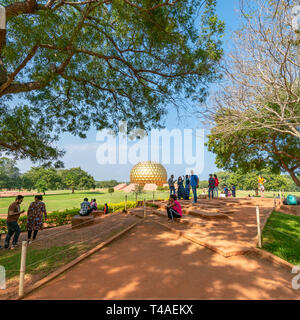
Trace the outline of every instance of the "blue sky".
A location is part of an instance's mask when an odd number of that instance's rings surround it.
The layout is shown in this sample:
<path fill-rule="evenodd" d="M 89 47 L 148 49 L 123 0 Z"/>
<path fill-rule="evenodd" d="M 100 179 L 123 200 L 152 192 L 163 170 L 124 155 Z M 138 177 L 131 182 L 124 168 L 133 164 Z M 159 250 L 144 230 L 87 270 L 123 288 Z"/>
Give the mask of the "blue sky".
<path fill-rule="evenodd" d="M 66 153 L 63 159 L 66 168 L 77 167 L 79 166 L 94 176 L 95 180 L 106 180 L 115 179 L 119 181 L 129 181 L 129 174 L 133 164 L 123 165 L 102 165 L 97 162 L 96 157 L 96 152 L 100 144 L 96 139 L 97 130 L 89 130 L 86 140 L 67 134 L 62 135 L 58 145 L 59 148 L 64 149 Z M 230 48 L 231 43 L 230 38 L 232 31 L 239 27 L 237 14 L 238 0 L 217 0 L 217 11 L 220 19 L 224 21 L 226 25 L 226 29 L 224 41 L 225 54 Z M 194 129 L 201 128 L 200 121 L 193 116 L 183 118 L 178 118 L 176 112 L 170 112 L 167 117 L 166 124 L 166 129 L 171 130 L 176 128 L 183 129 Z M 215 159 L 214 155 L 205 149 L 204 154 L 204 159 L 203 170 L 200 174 L 200 179 L 206 179 L 208 174 L 220 170 L 215 167 Z M 171 164 L 165 166 L 169 175 L 173 173 L 176 177 L 185 173 L 186 164 L 179 165 Z M 17 162 L 21 172 L 27 171 L 33 164 L 27 160 Z M 211 85 L 211 91 L 215 87 Z M 205 130 L 205 134 L 209 133 Z"/>

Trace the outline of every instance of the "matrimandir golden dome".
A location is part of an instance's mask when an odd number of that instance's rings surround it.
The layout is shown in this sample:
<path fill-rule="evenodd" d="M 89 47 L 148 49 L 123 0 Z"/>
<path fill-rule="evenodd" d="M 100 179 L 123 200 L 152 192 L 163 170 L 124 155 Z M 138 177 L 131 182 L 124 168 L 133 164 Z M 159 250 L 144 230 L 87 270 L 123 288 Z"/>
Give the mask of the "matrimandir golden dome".
<path fill-rule="evenodd" d="M 143 186 L 146 184 L 155 184 L 158 186 L 163 186 L 167 181 L 167 172 L 163 165 L 160 165 L 162 164 L 155 162 L 147 161 L 145 162 L 141 162 L 137 164 L 131 169 L 130 176 L 130 182 L 134 184 L 137 184 Z"/>

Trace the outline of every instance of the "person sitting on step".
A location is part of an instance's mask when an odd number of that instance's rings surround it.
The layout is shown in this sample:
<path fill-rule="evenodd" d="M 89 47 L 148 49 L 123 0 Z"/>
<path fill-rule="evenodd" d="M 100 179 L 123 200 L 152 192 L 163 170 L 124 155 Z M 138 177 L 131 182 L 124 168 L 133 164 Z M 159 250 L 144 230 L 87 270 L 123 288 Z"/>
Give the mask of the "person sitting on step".
<path fill-rule="evenodd" d="M 90 206 L 90 204 L 88 200 L 88 198 L 84 198 L 84 200 L 81 204 L 81 208 L 79 213 L 81 217 L 82 216 L 88 216 L 93 210 Z"/>
<path fill-rule="evenodd" d="M 168 201 L 167 206 L 168 221 L 174 221 L 174 218 L 179 218 L 179 220 L 182 216 L 182 209 L 180 204 L 177 200 L 176 195 L 171 195 L 169 199 L 169 203 Z"/>
<path fill-rule="evenodd" d="M 92 199 L 90 205 L 90 207 L 93 211 L 97 211 L 98 209 L 98 208 L 97 204 L 96 199 Z"/>

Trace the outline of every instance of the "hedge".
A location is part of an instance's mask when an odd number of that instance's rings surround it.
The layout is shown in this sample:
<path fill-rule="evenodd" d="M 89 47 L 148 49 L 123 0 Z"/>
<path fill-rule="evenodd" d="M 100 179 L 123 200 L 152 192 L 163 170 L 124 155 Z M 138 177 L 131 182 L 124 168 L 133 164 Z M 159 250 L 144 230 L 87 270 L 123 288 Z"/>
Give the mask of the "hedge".
<path fill-rule="evenodd" d="M 47 215 L 47 228 L 50 228 L 60 226 L 71 223 L 71 218 L 79 213 L 80 209 L 76 208 L 72 209 L 67 209 L 64 211 L 54 211 L 48 214 Z M 121 202 L 114 204 L 109 204 L 109 213 L 113 212 L 113 208 L 115 212 L 123 211 L 125 208 L 125 202 Z M 27 230 L 26 226 L 27 224 L 27 217 L 28 216 L 24 215 L 19 218 L 18 222 L 20 227 L 23 232 Z M 0 234 L 7 233 L 6 219 L 0 218 Z M 127 201 L 127 209 L 136 207 L 138 203 L 131 201 Z M 103 211 L 104 205 L 98 205 L 98 209 Z"/>

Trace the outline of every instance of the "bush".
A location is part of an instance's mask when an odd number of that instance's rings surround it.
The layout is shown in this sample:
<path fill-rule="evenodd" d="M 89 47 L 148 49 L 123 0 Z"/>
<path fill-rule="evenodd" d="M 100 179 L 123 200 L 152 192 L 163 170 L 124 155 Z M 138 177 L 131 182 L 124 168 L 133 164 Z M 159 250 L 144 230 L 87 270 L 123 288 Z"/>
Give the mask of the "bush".
<path fill-rule="evenodd" d="M 67 209 L 63 212 L 57 211 L 47 214 L 47 218 L 46 225 L 47 223 L 47 228 L 51 228 L 60 226 L 65 225 L 70 223 L 73 216 L 79 214 L 80 209 L 75 208 L 71 209 Z M 112 211 L 119 212 L 125 210 L 125 202 L 121 202 L 114 204 L 113 203 L 109 204 L 109 213 L 114 212 Z M 21 216 L 18 221 L 20 227 L 22 232 L 27 231 L 27 216 Z M 0 219 L 0 234 L 7 233 L 6 219 Z M 133 201 L 127 201 L 127 209 L 134 208 L 138 205 Z M 104 205 L 99 205 L 97 210 L 104 210 Z"/>
<path fill-rule="evenodd" d="M 169 187 L 165 186 L 166 187 L 162 186 L 158 186 L 157 189 L 157 191 L 168 191 L 169 189 Z"/>

